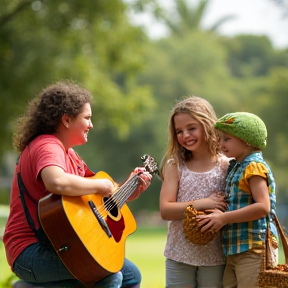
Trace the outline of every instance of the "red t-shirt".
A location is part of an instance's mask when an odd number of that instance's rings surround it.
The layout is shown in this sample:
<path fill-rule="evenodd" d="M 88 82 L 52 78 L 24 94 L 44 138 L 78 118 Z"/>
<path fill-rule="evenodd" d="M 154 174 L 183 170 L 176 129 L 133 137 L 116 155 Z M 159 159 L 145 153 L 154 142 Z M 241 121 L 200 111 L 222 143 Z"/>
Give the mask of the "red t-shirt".
<path fill-rule="evenodd" d="M 11 268 L 13 263 L 19 254 L 28 246 L 38 241 L 33 231 L 29 225 L 19 196 L 20 193 L 17 182 L 17 172 L 20 172 L 24 185 L 29 193 L 30 197 L 25 196 L 25 201 L 29 211 L 33 219 L 36 229 L 38 229 L 40 224 L 37 211 L 37 207 L 39 199 L 49 194 L 45 187 L 40 175 L 41 170 L 48 166 L 57 166 L 63 169 L 65 172 L 81 176 L 91 176 L 91 172 L 71 147 L 66 153 L 62 143 L 54 135 L 41 135 L 36 138 L 25 148 L 20 157 L 18 165 L 16 165 L 11 191 L 10 200 L 10 212 L 4 233 L 3 239 L 5 247 L 7 260 Z"/>

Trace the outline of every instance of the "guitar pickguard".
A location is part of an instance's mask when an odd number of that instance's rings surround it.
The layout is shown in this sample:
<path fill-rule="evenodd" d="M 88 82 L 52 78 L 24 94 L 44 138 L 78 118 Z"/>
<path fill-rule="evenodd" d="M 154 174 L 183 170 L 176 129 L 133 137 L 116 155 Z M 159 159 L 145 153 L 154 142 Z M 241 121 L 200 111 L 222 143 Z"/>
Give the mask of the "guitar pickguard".
<path fill-rule="evenodd" d="M 92 211 L 98 222 L 102 228 L 109 238 L 113 236 L 116 242 L 118 243 L 121 239 L 123 232 L 125 228 L 125 224 L 124 219 L 119 211 L 117 206 L 116 206 L 107 214 L 106 219 L 106 220 L 101 216 L 97 209 L 97 208 L 93 202 L 93 201 L 89 200 L 88 202 L 90 207 L 91 207 Z"/>
<path fill-rule="evenodd" d="M 106 221 L 107 224 L 114 238 L 117 243 L 121 240 L 125 226 L 124 217 L 123 219 L 122 215 L 118 221 L 113 220 L 108 214 Z"/>

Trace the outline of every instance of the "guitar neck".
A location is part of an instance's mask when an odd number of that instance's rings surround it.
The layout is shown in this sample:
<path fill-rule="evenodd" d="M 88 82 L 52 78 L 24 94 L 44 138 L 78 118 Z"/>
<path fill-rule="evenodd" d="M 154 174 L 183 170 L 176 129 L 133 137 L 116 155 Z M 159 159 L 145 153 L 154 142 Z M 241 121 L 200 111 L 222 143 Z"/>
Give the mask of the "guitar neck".
<path fill-rule="evenodd" d="M 128 199 L 132 194 L 138 187 L 139 185 L 140 177 L 136 174 L 135 173 L 132 177 L 127 180 L 124 184 L 120 186 L 116 192 L 112 195 L 113 198 L 120 208 L 125 204 Z"/>

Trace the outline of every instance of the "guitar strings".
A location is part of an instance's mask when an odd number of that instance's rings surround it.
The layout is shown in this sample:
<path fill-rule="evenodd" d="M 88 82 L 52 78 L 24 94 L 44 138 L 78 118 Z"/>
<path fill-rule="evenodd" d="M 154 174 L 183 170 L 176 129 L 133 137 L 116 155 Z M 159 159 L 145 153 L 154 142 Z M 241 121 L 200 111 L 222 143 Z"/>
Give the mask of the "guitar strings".
<path fill-rule="evenodd" d="M 135 174 L 129 179 L 128 179 L 126 183 L 125 183 L 112 195 L 108 199 L 103 205 L 100 205 L 99 209 L 99 213 L 101 217 L 104 217 L 107 211 L 109 212 L 117 206 L 121 208 L 124 204 L 130 195 L 135 191 L 139 184 L 140 177 L 136 174 Z M 159 174 L 158 169 L 158 165 L 150 155 L 149 162 L 148 160 L 144 161 L 146 171 L 150 171 L 149 172 L 152 176 L 156 174 L 156 175 Z"/>
<path fill-rule="evenodd" d="M 102 217 L 107 213 L 104 212 L 108 211 L 109 212 L 114 208 L 117 206 L 120 207 L 122 207 L 125 202 L 125 199 L 129 197 L 131 193 L 132 192 L 136 189 L 138 185 L 138 180 L 137 182 L 133 181 L 136 179 L 133 177 L 135 179 L 130 179 L 127 183 L 116 192 L 106 201 L 104 205 L 101 205 L 100 209 L 100 213 Z M 130 186 L 131 182 L 133 182 L 132 185 L 131 184 Z M 127 187 L 125 186 L 128 185 Z"/>
<path fill-rule="evenodd" d="M 122 207 L 124 204 L 126 200 L 134 191 L 137 187 L 139 182 L 139 178 L 138 175 L 133 175 L 133 177 L 128 180 L 124 185 L 119 188 L 119 190 L 112 195 L 107 202 L 111 202 L 110 205 L 107 210 L 110 211 L 111 206 L 113 208 L 116 206 Z M 112 202 L 112 206 L 111 204 Z"/>
<path fill-rule="evenodd" d="M 118 200 L 120 205 L 118 206 L 122 207 L 131 194 L 135 191 L 139 184 L 139 179 L 140 179 L 138 175 L 134 175 L 136 176 L 132 178 L 133 182 L 130 186 L 127 186 L 123 187 L 124 193 L 122 194 L 118 192 L 117 190 L 116 197 L 119 193 L 120 197 Z"/>
<path fill-rule="evenodd" d="M 100 206 L 101 209 L 102 207 L 101 213 L 103 213 L 106 209 L 110 211 L 117 206 L 121 208 L 124 204 L 129 196 L 133 193 L 139 184 L 139 176 L 135 173 L 129 180 L 120 187 L 118 191 L 117 191 L 106 201 L 104 205 Z M 151 156 L 150 157 L 148 162 L 147 158 L 145 162 L 144 161 L 145 166 L 145 170 L 149 172 L 152 176 L 159 173 L 158 170 L 158 166 L 157 164 Z M 119 194 L 121 198 L 117 199 L 117 197 Z M 132 185 L 127 185 L 132 183 L 129 182 L 133 182 Z"/>
<path fill-rule="evenodd" d="M 105 213 L 107 209 L 108 213 L 110 211 L 117 206 L 121 208 L 124 204 L 126 200 L 134 191 L 137 187 L 139 183 L 139 177 L 136 173 L 112 195 L 111 196 L 103 205 L 99 206 L 99 212 L 102 217 L 104 217 L 106 213 Z"/>

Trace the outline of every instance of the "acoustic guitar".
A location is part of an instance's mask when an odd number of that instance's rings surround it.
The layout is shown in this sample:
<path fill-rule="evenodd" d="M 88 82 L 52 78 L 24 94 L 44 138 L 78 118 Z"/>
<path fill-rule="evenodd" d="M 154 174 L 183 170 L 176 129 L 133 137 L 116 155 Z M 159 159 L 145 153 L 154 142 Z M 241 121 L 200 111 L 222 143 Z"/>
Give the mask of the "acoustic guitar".
<path fill-rule="evenodd" d="M 101 171 L 90 178 L 99 179 L 110 179 L 115 185 L 116 189 L 111 197 L 103 197 L 97 194 L 91 194 L 83 196 L 69 196 L 50 194 L 40 200 L 38 206 L 39 217 L 41 225 L 55 250 L 64 264 L 73 276 L 85 284 L 92 284 L 104 278 L 113 273 L 119 272 L 124 263 L 126 238 L 137 229 L 137 225 L 134 217 L 126 203 L 131 194 L 138 188 L 140 180 L 139 175 L 135 174 L 131 177 L 121 186 L 117 185 L 107 173 Z M 145 170 L 153 176 L 158 174 L 158 165 L 150 155 L 144 155 L 140 158 L 143 162 Z"/>

